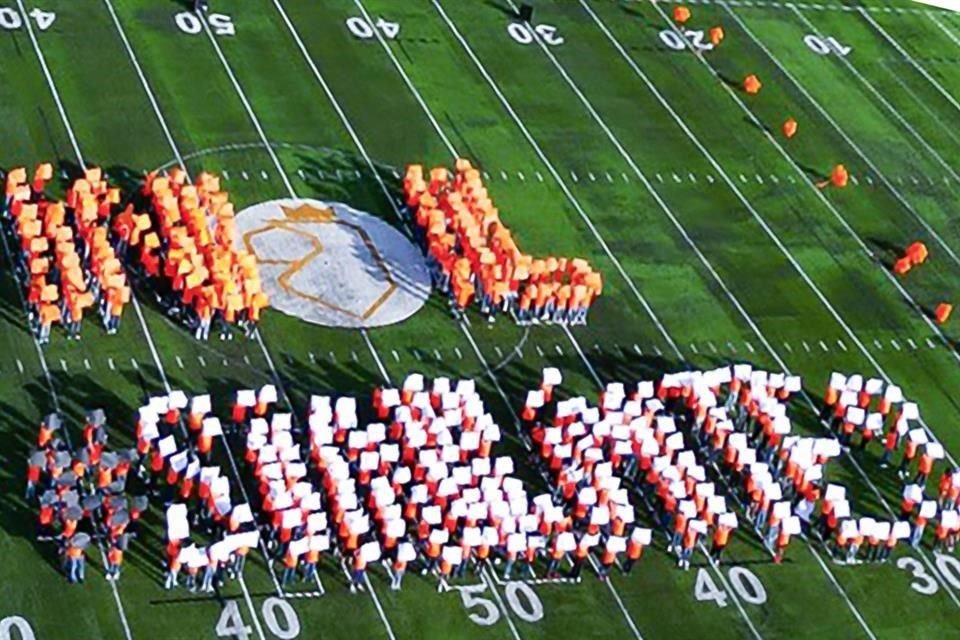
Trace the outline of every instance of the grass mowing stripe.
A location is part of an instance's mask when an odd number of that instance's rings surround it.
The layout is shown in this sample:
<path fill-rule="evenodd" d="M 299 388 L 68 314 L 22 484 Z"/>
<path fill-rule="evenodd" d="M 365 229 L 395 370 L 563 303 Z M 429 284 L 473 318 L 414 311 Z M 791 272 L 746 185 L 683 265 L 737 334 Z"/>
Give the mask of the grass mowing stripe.
<path fill-rule="evenodd" d="M 434 6 L 461 45 L 517 125 L 540 159 L 554 178 L 568 199 L 577 211 L 633 293 L 653 321 L 657 328 L 681 363 L 686 359 L 633 281 L 625 271 L 620 262 L 612 252 L 594 224 L 577 199 L 571 192 L 562 178 L 528 130 L 500 89 L 479 60 L 462 35 L 447 15 L 442 6 L 435 0 L 431 0 Z"/>
<path fill-rule="evenodd" d="M 930 75 L 923 66 L 918 63 L 913 57 L 909 55 L 897 41 L 891 37 L 885 29 L 867 12 L 861 8 L 859 12 L 884 38 L 888 42 L 898 51 L 905 60 L 935 87 L 940 94 L 958 111 L 960 111 L 960 105 L 952 95 L 944 89 L 940 82 Z"/>
<path fill-rule="evenodd" d="M 905 118 L 890 103 L 856 67 L 844 56 L 838 56 L 842 63 L 886 109 L 897 121 L 902 127 L 908 131 L 917 142 L 931 155 L 934 160 L 952 176 L 955 180 L 960 181 L 960 175 L 953 168 Z M 792 6 L 793 13 L 816 35 L 822 36 L 819 31 L 802 12 Z M 731 8 L 724 6 L 728 12 L 733 13 Z"/>
<path fill-rule="evenodd" d="M 772 234 L 774 241 L 782 250 L 827 309 L 834 317 L 861 352 L 888 384 L 892 384 L 891 378 L 868 351 L 859 338 L 840 316 L 816 285 L 809 278 L 800 266 L 792 257 L 776 236 Z M 769 131 L 763 128 L 737 94 L 724 82 L 723 87 L 740 106 L 745 113 L 765 132 L 766 136 L 802 176 L 802 170 L 784 150 L 780 144 L 773 138 Z M 960 606 L 960 602 L 951 587 L 933 567 L 924 551 L 919 550 L 920 557 L 941 583 L 954 603 Z M 857 237 L 833 206 L 813 184 L 808 183 L 855 237 Z M 692 54 L 714 75 L 718 75 L 715 70 L 697 50 L 691 48 Z M 653 5 L 664 21 L 682 37 L 685 37 L 673 24 L 660 7 Z M 867 481 L 875 491 L 887 510 L 893 515 L 892 510 L 871 481 Z M 936 441 L 935 435 L 922 417 L 919 422 L 930 437 Z M 946 456 L 955 467 L 957 463 L 948 450 Z M 910 299 L 908 294 L 901 288 L 902 293 Z M 859 470 L 859 464 L 850 457 Z M 728 12 L 733 13 L 729 8 L 725 7 Z M 860 473 L 867 479 L 865 472 Z M 888 272 L 887 277 L 892 278 Z"/>
<path fill-rule="evenodd" d="M 647 80 L 645 75 L 640 70 L 598 17 L 583 0 L 580 0 L 581 5 L 589 12 L 596 22 L 617 47 L 621 54 L 629 61 L 636 72 L 646 81 L 648 86 L 658 97 L 663 105 L 671 113 L 678 125 L 680 125 L 697 146 L 708 158 L 715 169 L 721 176 L 731 189 L 737 194 L 738 198 L 751 213 L 757 221 L 764 229 L 798 271 L 817 296 L 846 331 L 858 346 L 863 354 L 873 363 L 877 370 L 881 372 L 890 384 L 889 377 L 866 350 L 852 331 L 833 308 L 816 285 L 810 279 L 799 264 L 793 257 L 772 230 L 768 227 L 763 219 L 748 200 L 744 197 L 736 185 L 719 165 L 709 152 L 692 133 L 682 120 L 663 98 L 653 85 Z M 848 604 L 855 613 L 857 620 L 868 634 L 872 637 L 873 633 L 867 625 L 861 614 L 858 612 L 851 602 L 847 599 Z M 872 486 L 879 497 L 880 495 L 873 483 L 862 470 L 857 462 L 850 456 L 849 458 L 854 464 L 860 472 L 863 478 Z M 833 575 L 826 566 L 821 562 L 820 564 L 838 589 L 846 599 L 846 594 L 837 582 Z M 771 349 L 762 334 L 757 334 L 760 338 L 768 347 L 771 351 L 771 355 L 781 364 L 784 370 L 788 370 L 777 353 Z M 953 594 L 949 586 L 944 583 L 944 585 L 954 602 L 958 602 Z M 816 408 L 810 398 L 804 393 L 812 409 L 816 414 Z M 658 7 L 656 8 L 660 12 L 667 24 L 672 24 Z M 699 59 L 704 60 L 696 51 L 695 46 L 690 48 Z M 921 556 L 930 567 L 929 561 L 926 558 L 925 554 L 921 552 Z M 928 427 L 923 422 L 925 430 L 933 436 Z M 865 250 L 867 248 L 858 237 L 854 234 Z M 742 103 L 736 95 L 731 93 L 742 106 Z M 685 37 L 678 29 L 676 31 L 680 37 Z M 899 283 L 894 280 L 895 284 L 899 287 Z M 724 86 L 730 91 L 729 87 Z M 906 295 L 906 291 L 902 292 Z"/>
<path fill-rule="evenodd" d="M 896 200 L 900 202 L 947 253 L 955 263 L 960 264 L 960 257 L 915 208 L 910 203 L 873 161 L 847 133 L 821 104 L 807 91 L 754 34 L 736 13 L 728 5 L 722 5 L 725 11 L 731 16 L 754 43 L 763 51 L 810 102 L 814 107 L 875 174 Z M 811 29 L 815 28 L 795 9 L 793 9 Z"/>
<path fill-rule="evenodd" d="M 841 128 L 806 89 L 785 67 L 780 61 L 753 33 L 731 8 L 724 6 L 725 9 L 749 37 L 832 125 L 835 129 L 857 152 L 866 161 L 888 186 L 891 191 L 910 211 L 914 211 L 906 201 L 878 170 Z M 938 326 L 932 321 L 898 280 L 885 268 L 881 264 L 881 269 L 888 280 L 914 310 L 924 321 L 928 328 L 936 334 L 947 348 L 948 352 L 960 363 L 960 355 L 953 347 L 952 343 Z M 877 258 L 875 254 L 829 200 L 811 183 L 810 186 L 863 251 L 871 262 L 876 262 Z M 767 138 L 794 167 L 799 175 L 804 176 L 803 170 L 786 152 L 781 145 L 768 131 L 764 130 Z M 957 257 L 942 238 L 934 231 L 918 213 L 914 212 L 915 217 L 956 261 Z M 745 113 L 759 126 L 759 121 L 730 88 L 724 85 L 731 96 L 738 102 Z M 698 54 L 694 54 L 714 73 L 713 68 Z M 797 13 L 806 22 L 806 18 Z M 862 350 L 862 345 L 855 341 Z"/>

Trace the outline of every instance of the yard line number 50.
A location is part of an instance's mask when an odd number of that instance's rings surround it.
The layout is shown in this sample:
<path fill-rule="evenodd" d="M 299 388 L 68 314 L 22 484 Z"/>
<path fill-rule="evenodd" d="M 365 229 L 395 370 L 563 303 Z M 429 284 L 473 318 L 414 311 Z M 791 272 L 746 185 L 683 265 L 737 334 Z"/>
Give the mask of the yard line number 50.
<path fill-rule="evenodd" d="M 467 610 L 469 619 L 480 626 L 492 626 L 500 620 L 500 611 L 493 601 L 480 595 L 486 592 L 488 586 L 484 584 L 457 587 L 463 606 Z M 508 582 L 504 590 L 507 602 L 510 608 L 517 617 L 526 622 L 533 623 L 540 621 L 544 615 L 542 603 L 536 593 L 528 584 L 521 582 Z"/>
<path fill-rule="evenodd" d="M 212 13 L 207 16 L 207 21 L 213 33 L 218 36 L 233 36 L 237 33 L 231 17 L 227 15 L 218 13 Z M 179 12 L 174 17 L 174 21 L 179 30 L 189 35 L 196 35 L 202 32 L 203 26 L 200 18 L 194 12 Z"/>
<path fill-rule="evenodd" d="M 301 629 L 298 617 L 292 606 L 286 600 L 276 597 L 269 597 L 263 603 L 261 609 L 261 616 L 268 630 L 272 635 L 280 640 L 293 640 L 299 636 Z M 249 640 L 252 635 L 251 627 L 245 623 L 236 600 L 229 600 L 223 609 L 215 627 L 215 631 L 220 638 L 234 638 L 238 640 Z M 0 634 L 0 640 L 7 639 Z"/>

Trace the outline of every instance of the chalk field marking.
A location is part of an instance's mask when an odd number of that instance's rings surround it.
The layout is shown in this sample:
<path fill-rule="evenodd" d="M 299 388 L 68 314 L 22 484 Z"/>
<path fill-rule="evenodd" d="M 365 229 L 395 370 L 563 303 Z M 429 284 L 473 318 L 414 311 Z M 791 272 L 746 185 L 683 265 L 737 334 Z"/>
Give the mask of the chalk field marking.
<path fill-rule="evenodd" d="M 873 255 L 861 239 L 832 204 L 814 184 L 806 179 L 804 171 L 789 155 L 769 131 L 764 130 L 767 139 L 791 165 L 795 171 L 827 207 L 868 255 Z M 868 361 L 885 380 L 888 384 L 892 384 L 891 380 L 856 335 L 842 319 L 814 285 L 808 281 L 824 304 Z M 726 5 L 722 5 L 728 13 L 779 68 L 805 95 L 810 96 L 806 91 L 780 63 L 778 59 L 757 39 L 736 13 L 729 9 Z M 927 324 L 949 348 L 950 344 L 946 337 L 920 309 L 909 295 L 890 273 L 884 270 L 886 276 L 917 311 L 921 313 Z M 855 458 L 847 456 L 858 472 L 890 514 L 894 514 L 888 503 Z M 752 122 L 762 128 L 761 124 L 736 93 L 726 85 L 722 86 Z M 717 73 L 702 56 L 696 55 L 697 59 L 716 77 Z M 960 607 L 960 599 L 947 587 L 948 594 L 957 606 Z M 921 418 L 920 423 L 931 438 L 936 438 L 927 424 Z M 931 567 L 926 554 L 921 549 L 920 557 Z M 669 18 L 656 6 L 664 20 L 669 24 Z M 951 349 L 952 355 L 960 362 L 960 355 Z M 947 457 L 955 466 L 955 461 L 948 450 Z M 818 412 L 811 399 L 806 397 L 815 412 Z M 805 271 L 800 273 L 805 277 Z"/>
<path fill-rule="evenodd" d="M 87 166 L 84 159 L 60 96 L 36 37 L 22 0 L 17 0 L 17 5 L 25 23 L 30 41 L 40 63 L 46 81 L 56 104 L 59 114 L 67 132 L 76 158 L 81 167 Z M 34 338 L 34 345 L 44 373 L 54 406 L 60 413 L 60 404 L 46 360 L 39 342 Z M 116 582 L 111 580 L 110 585 L 126 640 L 132 640 L 132 634 L 119 593 Z M 4 235 L 3 241 L 11 262 L 11 272 L 13 273 L 13 261 Z M 107 557 L 101 541 L 97 543 L 102 558 Z M 26 310 L 26 306 L 21 287 L 17 289 Z M 131 297 L 136 305 L 136 298 Z"/>
<path fill-rule="evenodd" d="M 580 0 L 581 5 L 607 37 L 635 72 L 644 82 L 661 104 L 671 115 L 675 121 L 708 160 L 720 176 L 793 265 L 807 283 L 821 299 L 843 326 L 846 326 L 822 295 L 816 286 L 744 195 L 725 171 L 648 78 L 593 10 L 584 0 Z M 753 320 L 735 297 L 726 287 L 717 274 L 716 278 L 749 325 L 767 350 L 775 359 L 785 372 L 789 369 Z M 824 564 L 824 569 L 851 609 L 857 608 Z M 872 635 L 872 630 L 864 623 L 861 615 L 856 616 L 868 634 Z M 654 5 L 665 21 L 671 23 L 660 8 Z M 701 54 L 694 52 L 694 56 L 706 64 Z"/>

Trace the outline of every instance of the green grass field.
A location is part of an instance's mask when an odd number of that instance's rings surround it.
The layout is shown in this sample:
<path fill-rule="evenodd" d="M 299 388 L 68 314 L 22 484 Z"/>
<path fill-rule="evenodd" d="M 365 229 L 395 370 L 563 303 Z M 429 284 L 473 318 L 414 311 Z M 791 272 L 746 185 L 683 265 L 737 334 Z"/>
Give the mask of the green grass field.
<path fill-rule="evenodd" d="M 0 168 L 55 161 L 62 191 L 82 164 L 103 166 L 113 182 L 132 190 L 145 171 L 185 162 L 191 172 L 218 171 L 237 208 L 289 195 L 342 201 L 395 223 L 395 212 L 373 172 L 398 196 L 406 164 L 451 165 L 455 154 L 470 158 L 486 172 L 489 191 L 524 249 L 533 254 L 582 255 L 605 275 L 605 290 L 585 328 L 517 327 L 505 318 L 491 326 L 476 314 L 465 325 L 452 319 L 438 295 L 407 322 L 366 333 L 323 328 L 268 311 L 258 341 L 198 342 L 142 294 L 117 335 L 108 338 L 91 317 L 78 343 L 58 332 L 40 354 L 28 331 L 11 271 L 0 278 L 0 527 L 0 640 L 18 637 L 10 617 L 22 616 L 37 639 L 233 637 L 217 626 L 225 607 L 237 607 L 251 638 L 365 639 L 490 638 L 950 638 L 960 621 L 960 563 L 902 547 L 889 565 L 836 565 L 819 543 L 793 542 L 786 563 L 776 566 L 754 536 L 738 531 L 719 574 L 703 561 L 682 573 L 659 539 L 631 575 L 573 584 L 535 584 L 526 589 L 477 578 L 459 583 L 468 588 L 436 594 L 434 581 L 411 575 L 396 593 L 379 567 L 372 572 L 373 593 L 350 595 L 339 564 L 329 559 L 320 574 L 327 594 L 296 584 L 286 595 L 297 624 L 281 616 L 272 569 L 253 551 L 242 584 L 232 580 L 217 598 L 162 589 L 162 513 L 153 508 L 115 586 L 102 579 L 99 554 L 92 551 L 85 586 L 67 585 L 52 545 L 34 540 L 32 508 L 22 499 L 25 462 L 40 418 L 59 403 L 75 425 L 86 408 L 106 408 L 114 444 L 133 441 L 133 414 L 145 395 L 171 387 L 210 393 L 225 408 L 231 390 L 279 380 L 300 415 L 311 393 L 364 394 L 383 380 L 401 381 L 409 372 L 474 378 L 505 430 L 545 365 L 563 369 L 564 393 L 594 395 L 602 381 L 634 381 L 669 371 L 741 362 L 802 375 L 810 395 L 820 397 L 831 370 L 886 377 L 919 402 L 924 420 L 951 453 L 960 454 L 958 323 L 937 327 L 927 319 L 936 303 L 953 300 L 960 267 L 960 16 L 903 0 L 818 4 L 757 1 L 691 2 L 690 32 L 722 25 L 727 36 L 719 48 L 693 53 L 671 29 L 672 4 L 607 0 L 536 0 L 537 39 L 512 17 L 509 0 L 212 0 L 209 32 L 182 18 L 190 3 L 168 0 L 0 0 Z M 831 480 L 846 484 L 860 513 L 884 516 L 900 502 L 895 472 L 878 468 L 879 446 L 831 464 Z M 926 242 L 932 258 L 904 280 L 890 276 L 893 259 L 913 239 Z M 838 162 L 854 177 L 845 191 L 813 187 Z M 724 591 L 723 604 L 694 597 L 704 574 Z M 746 569 L 761 583 L 764 599 L 736 588 Z M 757 96 L 743 94 L 738 83 L 751 72 L 765 84 Z M 796 138 L 784 140 L 779 127 L 788 116 L 800 122 Z M 381 19 L 399 25 L 398 33 L 371 25 Z M 819 426 L 808 414 L 798 421 L 813 433 Z"/>

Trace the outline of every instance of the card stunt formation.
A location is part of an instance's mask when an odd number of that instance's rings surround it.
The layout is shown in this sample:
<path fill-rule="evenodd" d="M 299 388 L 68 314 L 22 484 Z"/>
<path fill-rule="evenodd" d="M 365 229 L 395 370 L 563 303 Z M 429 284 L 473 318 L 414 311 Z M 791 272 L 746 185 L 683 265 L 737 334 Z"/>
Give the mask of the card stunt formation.
<path fill-rule="evenodd" d="M 873 19 L 877 7 L 702 1 L 703 15 L 678 1 L 643 3 L 660 15 L 660 48 L 619 41 L 601 19 L 598 0 L 553 4 L 568 27 L 533 23 L 533 7 L 502 2 L 512 44 L 542 51 L 634 172 L 593 165 L 593 151 L 557 170 L 512 102 L 517 88 L 499 88 L 439 0 L 424 3 L 438 14 L 444 37 L 423 29 L 395 49 L 401 25 L 366 11 L 341 19 L 344 33 L 387 58 L 446 147 L 438 161 L 429 143 L 405 150 L 400 161 L 367 151 L 312 53 L 277 0 L 281 20 L 365 161 L 354 166 L 340 147 L 269 138 L 242 86 L 251 70 L 230 65 L 220 43 L 248 26 L 197 1 L 172 18 L 183 42 L 211 44 L 259 137 L 181 153 L 168 124 L 111 0 L 103 0 L 173 153 L 160 170 L 105 169 L 85 163 L 36 37 L 56 24 L 55 13 L 0 6 L 0 31 L 27 31 L 80 164 L 10 160 L 0 216 L 0 233 L 23 316 L 13 317 L 36 350 L 46 388 L 23 390 L 40 409 L 26 416 L 4 405 L 10 419 L 38 425 L 29 443 L 10 439 L 31 527 L 25 535 L 65 599 L 109 588 L 132 640 L 119 589 L 145 577 L 152 608 L 217 605 L 216 637 L 321 637 L 330 629 L 301 629 L 299 608 L 332 606 L 334 616 L 356 615 L 369 597 L 390 640 L 424 633 L 421 619 L 397 634 L 381 606 L 458 598 L 481 632 L 505 617 L 514 640 L 545 615 L 538 590 L 612 598 L 636 640 L 644 640 L 629 611 L 640 600 L 683 638 L 685 609 L 652 597 L 666 584 L 692 585 L 695 599 L 725 609 L 730 598 L 753 638 L 763 640 L 745 608 L 769 606 L 765 582 L 796 583 L 801 562 L 816 562 L 869 638 L 876 638 L 853 601 L 898 569 L 918 595 L 944 594 L 959 608 L 960 467 L 921 417 L 924 386 L 888 376 L 872 356 L 910 357 L 898 339 L 912 346 L 918 371 L 927 367 L 923 333 L 865 346 L 741 192 L 758 185 L 763 198 L 795 196 L 773 172 L 731 179 L 646 75 L 639 56 L 688 51 L 798 172 L 788 180 L 824 202 L 858 240 L 834 205 L 879 181 L 900 201 L 904 198 L 853 142 L 848 145 L 869 166 L 821 145 L 814 112 L 784 104 L 797 82 L 731 7 L 786 10 L 810 27 L 803 11 L 858 15 L 896 44 Z M 669 154 L 637 163 L 567 72 L 559 47 L 590 18 L 628 63 L 620 72 L 639 77 L 708 161 L 698 173 Z M 451 65 L 431 48 L 448 39 L 494 90 L 480 109 L 502 104 L 539 166 L 497 167 L 456 130 L 454 150 L 432 96 L 420 96 L 422 50 Z M 960 261 L 941 238 L 906 225 L 904 245 L 863 236 L 871 274 L 894 286 L 923 325 L 960 361 L 948 335 L 953 306 L 940 260 Z M 764 302 L 748 312 L 735 296 L 754 285 L 723 282 L 753 259 L 737 247 L 708 248 L 736 256 L 716 270 L 695 242 L 723 245 L 707 226 L 689 234 L 666 202 L 687 187 L 712 206 L 719 175 L 790 262 L 758 262 Z M 754 321 L 803 323 L 804 307 L 780 310 L 796 278 L 779 288 L 777 278 L 793 266 L 846 333 L 766 338 Z M 664 233 L 636 206 L 639 178 L 692 253 L 675 261 L 648 252 Z M 648 317 L 618 312 L 621 277 L 665 340 L 651 350 L 620 325 Z M 594 182 L 612 187 L 587 208 L 630 209 L 617 238 L 604 239 L 582 207 Z M 748 36 L 779 67 L 746 68 L 739 54 L 714 67 L 704 56 Z M 553 244 L 548 226 L 573 220 L 601 249 L 565 252 L 577 243 Z M 830 35 L 810 34 L 801 40 L 817 56 L 843 61 L 852 50 Z M 167 373 L 142 308 L 171 335 L 177 370 Z M 753 331 L 743 350 L 717 348 L 736 310 Z M 0 611 L 0 640 L 35 638 L 30 622 Z M 645 284 L 685 310 L 664 324 L 650 311 Z M 896 45 L 902 59 L 883 70 L 919 101 L 900 69 L 925 63 Z M 100 356 L 133 392 L 112 396 L 96 370 Z M 141 326 L 154 364 L 137 361 L 126 340 Z M 272 169 L 236 169 L 224 157 L 269 156 Z M 710 325 L 714 319 L 724 327 L 700 329 L 677 341 L 662 325 Z M 879 304 L 853 309 L 882 321 L 903 309 Z M 874 281 L 851 268 L 844 281 L 871 294 Z M 618 94 L 608 110 L 650 118 Z M 553 177 L 563 196 L 542 204 L 545 172 Z M 869 372 L 844 355 L 852 340 L 873 366 Z M 295 156 L 301 182 L 295 190 L 281 160 Z M 804 359 L 792 373 L 772 344 Z M 626 635 L 598 617 L 597 636 Z M 552 143 L 577 148 L 577 131 L 565 132 Z M 506 188 L 514 179 L 532 185 L 530 198 Z M 498 146 L 503 132 L 484 123 L 476 126 Z M 618 588 L 646 579 L 643 589 L 623 599 Z M 705 225 L 730 225 L 719 207 Z M 440 332 L 467 340 L 445 350 Z M 636 22 L 636 3 L 614 3 Z M 349 82 L 365 82 L 370 68 L 357 68 Z M 825 638 L 840 628 L 800 629 Z M 732 306 L 708 314 L 715 296 Z M 921 306 L 904 287 L 923 289 Z M 17 348 L 9 356 L 27 378 Z M 296 110 L 280 95 L 285 119 Z M 274 168 L 287 189 L 277 194 Z M 960 108 L 946 89 L 943 103 Z"/>

